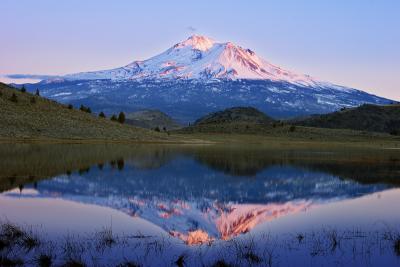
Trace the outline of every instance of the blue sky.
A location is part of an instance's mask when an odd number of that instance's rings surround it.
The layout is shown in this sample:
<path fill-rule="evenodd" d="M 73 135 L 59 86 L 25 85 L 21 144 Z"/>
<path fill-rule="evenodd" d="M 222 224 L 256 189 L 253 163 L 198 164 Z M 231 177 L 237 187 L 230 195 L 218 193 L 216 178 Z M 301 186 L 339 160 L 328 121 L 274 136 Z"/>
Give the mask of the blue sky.
<path fill-rule="evenodd" d="M 400 1 L 394 0 L 369 1 L 365 0 L 347 0 L 325 1 L 318 0 L 242 1 L 211 0 L 195 1 L 135 1 L 67 0 L 63 1 L 41 0 L 1 0 L 2 22 L 0 29 L 0 74 L 20 73 L 39 74 L 61 74 L 117 67 L 127 64 L 136 59 L 145 59 L 163 51 L 176 43 L 185 39 L 193 33 L 206 35 L 220 41 L 231 41 L 255 51 L 262 57 L 273 63 L 297 72 L 309 74 L 318 78 L 368 91 L 378 95 L 400 100 Z"/>

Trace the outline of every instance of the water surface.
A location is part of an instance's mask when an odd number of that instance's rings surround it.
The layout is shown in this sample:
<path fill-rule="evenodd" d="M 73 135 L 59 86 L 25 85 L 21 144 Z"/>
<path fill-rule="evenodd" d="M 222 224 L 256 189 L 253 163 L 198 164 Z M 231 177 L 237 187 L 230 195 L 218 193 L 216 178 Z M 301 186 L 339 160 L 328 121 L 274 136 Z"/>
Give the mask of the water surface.
<path fill-rule="evenodd" d="M 207 145 L 48 145 L 2 144 L 0 150 L 0 215 L 3 221 L 38 227 L 48 237 L 56 240 L 68 234 L 84 235 L 111 226 L 113 233 L 121 235 L 143 235 L 173 240 L 175 254 L 164 257 L 176 257 L 182 249 L 192 251 L 193 247 L 214 244 L 221 246 L 267 235 L 280 237 L 330 229 L 337 231 L 357 230 L 362 232 L 397 231 L 400 220 L 400 210 L 397 204 L 400 199 L 400 155 L 395 151 L 356 151 L 348 150 L 322 151 L 315 149 L 310 151 L 294 150 L 272 150 L 267 147 Z M 301 249 L 297 249 L 303 252 L 304 265 L 310 264 L 309 257 L 313 258 L 312 264 L 329 266 L 338 261 L 336 253 L 331 255 L 332 261 L 326 261 L 326 257 L 312 257 Z M 391 246 L 389 254 L 370 257 L 370 264 L 386 262 L 395 265 L 398 259 Z M 283 259 L 288 250 L 281 245 L 276 253 Z M 356 260 L 351 265 L 362 266 L 366 262 Z M 280 265 L 286 266 L 292 263 L 281 260 Z M 108 252 L 117 257 L 119 252 Z M 263 262 L 251 262 L 263 266 Z"/>

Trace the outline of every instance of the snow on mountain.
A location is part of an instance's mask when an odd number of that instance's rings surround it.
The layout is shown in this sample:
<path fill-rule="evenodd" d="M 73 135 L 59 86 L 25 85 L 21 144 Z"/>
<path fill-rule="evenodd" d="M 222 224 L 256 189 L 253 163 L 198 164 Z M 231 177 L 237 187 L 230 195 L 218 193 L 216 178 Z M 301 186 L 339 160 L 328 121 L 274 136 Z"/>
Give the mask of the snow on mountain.
<path fill-rule="evenodd" d="M 135 61 L 124 67 L 109 70 L 88 72 L 66 75 L 65 79 L 74 80 L 110 79 L 114 80 L 159 79 L 165 78 L 170 79 L 212 79 L 212 78 L 233 80 L 238 79 L 249 79 L 279 81 L 285 81 L 298 84 L 310 86 L 314 86 L 321 83 L 307 75 L 297 74 L 274 65 L 259 57 L 256 53 L 249 49 L 245 49 L 230 42 L 221 43 L 204 36 L 193 35 L 186 40 L 177 44 L 160 54 L 144 61 Z"/>
<path fill-rule="evenodd" d="M 274 65 L 261 58 L 254 52 L 229 42 L 225 43 L 217 42 L 207 37 L 194 35 L 182 42 L 176 44 L 164 52 L 144 61 L 135 61 L 123 67 L 108 70 L 85 72 L 54 77 L 33 85 L 26 85 L 26 89 L 34 91 L 38 88 L 43 96 L 66 104 L 90 106 L 94 112 L 102 111 L 108 114 L 119 112 L 133 112 L 145 109 L 158 109 L 182 123 L 191 122 L 209 113 L 236 106 L 252 106 L 275 118 L 285 118 L 305 115 L 329 113 L 343 108 L 354 107 L 367 103 L 380 105 L 389 104 L 390 100 L 351 88 L 317 80 L 307 75 L 297 74 Z"/>

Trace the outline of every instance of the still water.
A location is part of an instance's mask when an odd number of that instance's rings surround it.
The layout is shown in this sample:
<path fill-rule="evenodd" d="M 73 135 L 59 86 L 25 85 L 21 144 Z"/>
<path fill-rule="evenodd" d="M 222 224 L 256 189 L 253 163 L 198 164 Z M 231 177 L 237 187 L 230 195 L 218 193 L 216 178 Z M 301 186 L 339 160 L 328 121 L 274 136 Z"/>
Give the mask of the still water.
<path fill-rule="evenodd" d="M 51 244 L 54 263 L 59 264 L 74 260 L 90 265 L 115 266 L 132 263 L 148 266 L 222 266 L 230 264 L 237 266 L 393 266 L 400 264 L 400 248 L 396 247 L 400 226 L 400 153 L 394 150 L 368 151 L 336 150 L 332 151 L 288 149 L 272 150 L 267 147 L 203 145 L 50 145 L 0 144 L 0 219 L 3 224 L 11 223 L 35 233 L 44 245 Z M 25 265 L 36 265 L 30 259 L 48 249 L 38 246 L 22 254 Z M 17 258 L 23 250 L 16 244 L 0 251 Z M 79 244 L 79 249 L 65 250 L 67 242 Z"/>

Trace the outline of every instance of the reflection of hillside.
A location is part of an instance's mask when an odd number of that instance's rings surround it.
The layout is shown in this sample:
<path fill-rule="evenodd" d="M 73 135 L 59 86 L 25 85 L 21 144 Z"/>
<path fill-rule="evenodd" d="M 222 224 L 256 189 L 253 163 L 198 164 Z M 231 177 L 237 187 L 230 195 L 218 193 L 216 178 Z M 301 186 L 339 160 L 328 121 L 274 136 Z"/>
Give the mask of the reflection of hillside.
<path fill-rule="evenodd" d="M 213 169 L 235 176 L 254 176 L 264 170 L 272 166 L 281 166 L 288 165 L 338 176 L 343 179 L 349 179 L 364 183 L 383 183 L 400 184 L 400 153 L 384 151 L 379 152 L 359 151 L 338 151 L 330 153 L 295 151 L 275 151 L 266 149 L 242 148 L 235 148 L 225 149 L 221 147 L 215 147 L 208 150 L 199 150 L 191 153 L 197 161 Z"/>
<path fill-rule="evenodd" d="M 164 152 L 165 147 L 160 147 L 156 149 L 147 149 L 147 146 L 139 145 L 113 144 L 9 144 L 1 144 L 0 151 L 0 192 L 7 190 L 26 183 L 30 183 L 62 174 L 69 174 L 76 171 L 82 174 L 90 171 L 91 168 L 95 166 L 101 169 L 107 164 L 119 169 L 122 169 L 126 165 L 132 165 L 138 168 L 158 168 L 167 162 L 172 156 L 170 153 Z M 127 162 L 123 159 L 132 159 Z"/>
<path fill-rule="evenodd" d="M 299 150 L 274 150 L 250 146 L 243 147 L 233 146 L 148 145 L 138 145 L 114 144 L 102 145 L 98 144 L 82 145 L 59 144 L 55 145 L 2 144 L 0 150 L 0 192 L 26 183 L 30 183 L 62 174 L 67 174 L 76 171 L 82 174 L 89 171 L 94 167 L 102 169 L 107 164 L 119 169 L 131 167 L 143 170 L 158 169 L 181 156 L 194 159 L 208 168 L 233 176 L 254 176 L 274 166 L 291 166 L 338 176 L 343 179 L 350 179 L 365 183 L 383 183 L 400 184 L 400 154 L 395 151 L 372 152 L 360 151 L 335 151 L 334 153 L 306 152 Z"/>

